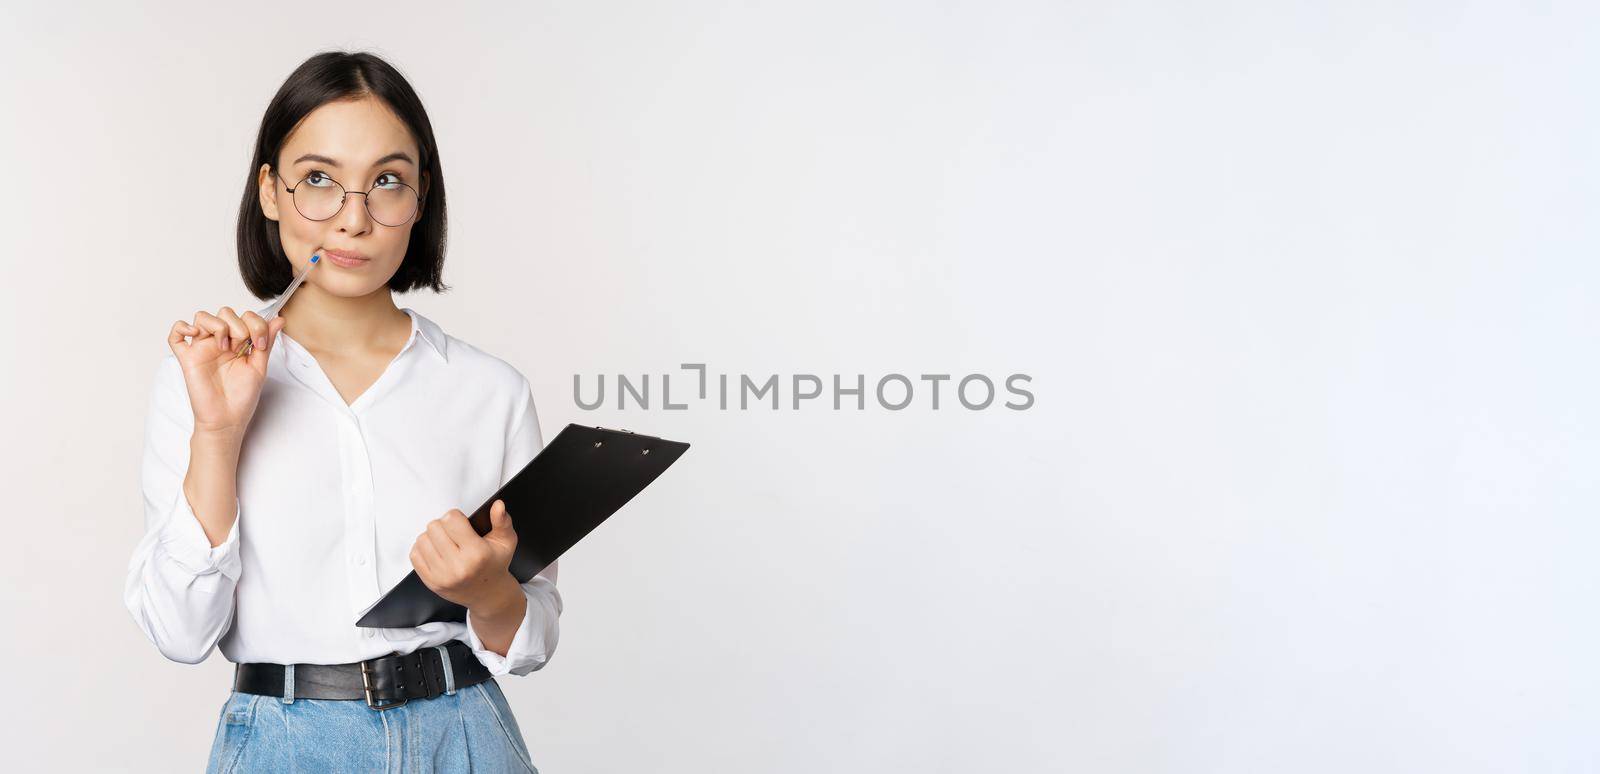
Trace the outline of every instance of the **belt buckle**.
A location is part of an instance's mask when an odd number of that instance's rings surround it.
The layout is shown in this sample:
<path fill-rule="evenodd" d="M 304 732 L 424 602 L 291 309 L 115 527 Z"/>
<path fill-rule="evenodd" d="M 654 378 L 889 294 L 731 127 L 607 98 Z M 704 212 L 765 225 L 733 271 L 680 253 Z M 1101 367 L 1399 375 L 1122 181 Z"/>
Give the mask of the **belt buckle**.
<path fill-rule="evenodd" d="M 370 681 L 371 660 L 365 660 L 359 663 L 363 679 L 365 700 L 368 707 L 379 711 L 403 706 L 408 702 L 409 698 L 400 699 L 398 703 L 378 704 L 374 703 L 373 692 Z"/>

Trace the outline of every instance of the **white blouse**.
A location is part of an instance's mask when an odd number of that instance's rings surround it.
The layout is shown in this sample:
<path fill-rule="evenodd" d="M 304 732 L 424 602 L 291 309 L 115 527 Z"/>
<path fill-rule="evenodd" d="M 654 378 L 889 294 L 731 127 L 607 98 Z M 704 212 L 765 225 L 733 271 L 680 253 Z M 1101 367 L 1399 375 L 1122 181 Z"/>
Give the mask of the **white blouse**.
<path fill-rule="evenodd" d="M 562 599 L 556 587 L 557 562 L 523 584 L 527 611 L 505 657 L 483 647 L 469 610 L 466 622 L 436 622 L 413 628 L 360 628 L 354 621 L 413 569 L 408 553 L 427 523 L 455 507 L 470 515 L 544 446 L 529 382 L 514 366 L 444 333 L 437 324 L 407 307 L 412 337 L 375 382 L 348 406 L 309 351 L 282 331 L 273 345 L 260 399 L 242 445 L 237 476 L 237 518 L 224 543 L 212 548 L 183 492 L 194 421 L 180 363 L 170 352 L 159 365 L 150 397 L 142 469 L 146 532 L 128 564 L 124 603 L 143 632 L 169 660 L 201 663 L 216 645 L 230 662 L 344 664 L 463 639 L 494 675 L 524 675 L 545 666 L 557 646 Z"/>

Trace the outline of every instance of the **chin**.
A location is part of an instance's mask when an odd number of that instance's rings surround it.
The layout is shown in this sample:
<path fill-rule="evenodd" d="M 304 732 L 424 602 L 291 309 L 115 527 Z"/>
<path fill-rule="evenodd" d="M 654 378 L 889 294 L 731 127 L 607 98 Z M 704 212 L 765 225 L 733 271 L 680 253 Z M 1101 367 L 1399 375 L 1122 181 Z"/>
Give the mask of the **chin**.
<path fill-rule="evenodd" d="M 365 296 L 386 287 L 393 273 L 372 272 L 367 276 L 353 276 L 347 273 L 340 276 L 334 276 L 332 272 L 323 275 L 319 278 L 315 275 L 324 271 L 320 266 L 309 280 L 308 284 L 315 279 L 315 284 L 321 289 L 331 295 L 348 298 L 357 298 Z"/>

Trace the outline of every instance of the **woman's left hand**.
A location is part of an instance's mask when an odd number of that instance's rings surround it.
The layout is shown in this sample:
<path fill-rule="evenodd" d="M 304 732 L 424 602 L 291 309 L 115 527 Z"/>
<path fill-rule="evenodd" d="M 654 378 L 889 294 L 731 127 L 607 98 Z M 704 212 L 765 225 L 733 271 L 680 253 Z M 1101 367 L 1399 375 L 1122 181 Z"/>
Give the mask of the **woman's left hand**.
<path fill-rule="evenodd" d="M 458 509 L 452 509 L 443 516 L 428 523 L 425 530 L 417 539 L 410 553 L 410 560 L 426 586 L 445 599 L 470 608 L 504 597 L 509 583 L 515 585 L 515 579 L 507 569 L 517 544 L 517 536 L 502 500 L 495 500 L 490 509 L 491 531 L 481 537 L 476 533 L 464 513 Z"/>

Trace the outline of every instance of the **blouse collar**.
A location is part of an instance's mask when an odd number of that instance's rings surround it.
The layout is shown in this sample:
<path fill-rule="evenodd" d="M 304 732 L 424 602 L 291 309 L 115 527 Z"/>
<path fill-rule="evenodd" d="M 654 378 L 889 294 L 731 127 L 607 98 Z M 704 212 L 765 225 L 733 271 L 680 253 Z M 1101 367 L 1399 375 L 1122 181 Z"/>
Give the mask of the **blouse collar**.
<path fill-rule="evenodd" d="M 407 306 L 401 310 L 405 312 L 413 319 L 413 335 L 420 335 L 432 348 L 443 362 L 448 362 L 447 351 L 447 338 L 441 328 L 431 320 Z"/>
<path fill-rule="evenodd" d="M 435 322 L 410 307 L 401 308 L 412 319 L 412 329 L 407 348 L 411 340 L 419 336 L 424 340 L 442 361 L 448 363 L 447 348 L 447 336 Z M 271 303 L 254 310 L 259 314 L 264 313 Z"/>

